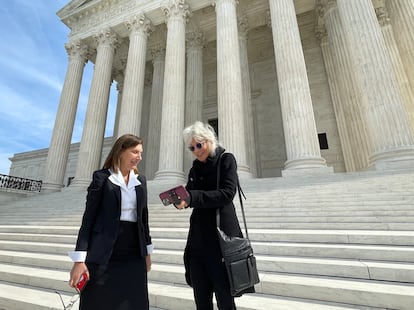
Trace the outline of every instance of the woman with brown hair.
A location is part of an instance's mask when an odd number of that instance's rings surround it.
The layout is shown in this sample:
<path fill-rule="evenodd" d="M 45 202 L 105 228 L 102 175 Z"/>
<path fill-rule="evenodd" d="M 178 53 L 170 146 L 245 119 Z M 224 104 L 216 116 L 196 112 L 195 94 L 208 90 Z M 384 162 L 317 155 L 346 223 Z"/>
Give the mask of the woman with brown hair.
<path fill-rule="evenodd" d="M 142 159 L 143 141 L 134 135 L 126 134 L 117 139 L 109 153 L 102 169 L 94 172 L 92 181 L 88 188 L 86 205 L 74 252 L 68 253 L 74 262 L 70 275 L 69 285 L 75 288 L 84 272 L 89 277 L 89 281 L 80 293 L 80 310 L 126 310 L 149 309 L 147 278 L 147 273 L 151 267 L 151 259 L 152 247 L 148 221 L 147 194 L 146 178 L 139 174 L 137 166 Z"/>

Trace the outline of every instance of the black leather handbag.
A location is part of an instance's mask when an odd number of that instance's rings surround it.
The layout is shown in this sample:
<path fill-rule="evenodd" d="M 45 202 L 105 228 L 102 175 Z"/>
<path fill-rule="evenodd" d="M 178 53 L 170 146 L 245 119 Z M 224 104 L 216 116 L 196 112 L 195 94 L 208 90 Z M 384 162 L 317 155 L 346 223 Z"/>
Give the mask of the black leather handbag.
<path fill-rule="evenodd" d="M 225 234 L 220 228 L 220 208 L 216 209 L 216 220 L 219 242 L 230 285 L 231 295 L 234 297 L 239 297 L 246 293 L 254 293 L 255 291 L 254 285 L 259 283 L 260 281 L 257 269 L 256 261 L 248 235 L 247 225 L 241 196 L 243 192 L 241 188 L 238 179 L 237 182 L 238 191 L 245 229 L 246 233 L 245 238 L 241 237 L 232 237 Z M 217 188 L 219 185 L 221 155 L 218 162 L 217 183 Z"/>

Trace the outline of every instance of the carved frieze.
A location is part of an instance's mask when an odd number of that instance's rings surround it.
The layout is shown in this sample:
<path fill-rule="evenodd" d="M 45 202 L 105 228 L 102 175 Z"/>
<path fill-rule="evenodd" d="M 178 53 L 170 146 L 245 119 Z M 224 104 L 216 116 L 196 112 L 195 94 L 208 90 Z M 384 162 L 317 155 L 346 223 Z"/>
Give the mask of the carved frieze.
<path fill-rule="evenodd" d="M 84 32 L 87 32 L 91 29 L 99 27 L 102 27 L 102 25 L 110 25 L 110 21 L 118 19 L 123 16 L 127 17 L 137 6 L 135 1 L 125 0 L 109 0 L 105 1 L 102 1 L 98 4 L 87 9 L 75 15 L 68 20 L 69 27 L 71 28 L 71 36 L 77 36 Z"/>

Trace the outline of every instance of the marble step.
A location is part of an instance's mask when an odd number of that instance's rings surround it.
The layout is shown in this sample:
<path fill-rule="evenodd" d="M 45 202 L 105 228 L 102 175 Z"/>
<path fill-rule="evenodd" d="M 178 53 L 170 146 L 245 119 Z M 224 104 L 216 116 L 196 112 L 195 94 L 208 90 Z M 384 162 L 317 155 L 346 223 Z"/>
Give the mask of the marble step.
<path fill-rule="evenodd" d="M 414 247 L 404 246 L 361 245 L 349 244 L 298 243 L 277 242 L 252 242 L 254 252 L 258 255 L 287 256 L 303 257 L 324 258 L 352 259 L 363 260 L 385 261 L 398 262 L 405 262 L 412 263 L 414 255 Z M 181 242 L 181 249 L 176 246 L 169 246 L 167 245 L 163 248 L 157 248 L 157 254 L 163 254 L 165 249 L 167 255 L 169 250 L 179 250 L 181 253 L 184 248 L 184 242 Z"/>
<path fill-rule="evenodd" d="M 261 228 L 266 229 L 287 229 L 310 230 L 314 229 L 317 230 L 330 230 L 334 229 L 349 230 L 391 230 L 414 231 L 414 223 L 386 222 L 388 221 L 380 222 L 357 223 L 351 222 L 318 222 L 314 223 L 292 222 L 273 222 L 269 223 L 253 222 L 248 221 L 248 229 L 257 229 Z M 165 227 L 165 222 L 151 222 L 151 228 L 161 228 Z M 178 222 L 173 225 L 180 228 L 188 228 L 188 223 L 182 222 Z M 41 224 L 39 223 L 31 223 L 34 224 Z M 243 227 L 242 223 L 240 227 Z"/>
<path fill-rule="evenodd" d="M 306 230 L 294 229 L 290 230 L 286 229 L 249 229 L 249 236 L 252 242 L 260 241 L 273 242 L 339 243 L 349 244 L 392 245 L 414 245 L 414 231 L 354 230 Z M 0 226 L 0 240 L 21 241 L 36 241 L 41 242 L 47 240 L 51 242 L 75 244 L 78 228 L 73 227 L 31 226 Z M 151 236 L 165 243 L 165 239 L 183 239 L 187 239 L 188 228 L 151 228 Z"/>
<path fill-rule="evenodd" d="M 414 231 L 414 222 L 388 222 L 386 218 L 382 221 L 364 222 L 355 222 L 351 221 L 347 222 L 332 222 L 328 221 L 324 222 L 300 222 L 282 221 L 284 220 L 279 218 L 272 222 L 264 222 L 247 220 L 249 230 L 262 228 L 265 229 L 282 229 L 321 230 L 319 229 L 326 230 L 338 229 L 347 230 L 393 230 Z M 65 219 L 58 220 L 54 219 L 38 221 L 37 219 L 31 220 L 26 220 L 22 221 L 17 219 L 13 221 L 9 220 L 4 221 L 0 220 L 0 225 L 3 225 L 7 223 L 14 225 L 26 224 L 35 226 L 46 225 L 54 226 L 59 225 L 63 226 L 67 225 L 80 227 L 80 222 L 74 220 L 72 221 Z M 150 228 L 162 228 L 166 227 L 166 222 L 154 221 L 150 221 Z M 188 221 L 177 221 L 174 225 L 175 227 L 184 228 L 188 228 Z M 240 219 L 241 228 L 243 226 L 242 219 Z"/>
<path fill-rule="evenodd" d="M 323 208 L 325 207 L 313 208 L 298 207 L 276 208 L 270 210 L 266 207 L 260 207 L 256 206 L 250 209 L 245 208 L 245 213 L 247 217 L 264 217 L 271 216 L 275 217 L 292 216 L 353 216 L 357 217 L 362 216 L 381 216 L 385 217 L 396 216 L 414 216 L 414 206 L 401 206 L 401 208 L 380 208 L 378 205 L 369 209 L 365 209 L 359 206 L 345 209 L 343 208 L 331 207 Z M 172 217 L 178 219 L 182 218 L 187 219 L 190 215 L 184 215 L 176 210 L 168 210 L 150 209 L 149 214 L 151 218 L 158 219 L 167 219 Z M 236 208 L 236 211 L 241 214 L 240 208 Z M 73 216 L 77 218 L 77 215 Z"/>
<path fill-rule="evenodd" d="M 329 199 L 321 197 L 321 198 L 301 196 L 294 198 L 277 197 L 277 195 L 268 194 L 264 197 L 252 197 L 248 196 L 244 202 L 246 213 L 260 211 L 268 212 L 269 208 L 276 212 L 295 211 L 331 211 L 340 210 L 344 211 L 371 210 L 385 210 L 389 211 L 400 210 L 406 210 L 413 211 L 414 201 L 414 195 L 409 197 L 400 196 L 390 197 L 382 197 L 378 194 L 375 194 L 371 197 L 361 197 L 357 196 L 348 198 L 338 194 Z M 20 216 L 42 219 L 52 218 L 62 216 L 76 216 L 81 218 L 84 208 L 84 201 L 76 207 L 72 206 L 77 204 L 69 197 L 64 201 L 62 197 L 58 203 L 60 208 L 57 208 L 52 204 L 45 197 L 45 201 L 30 202 L 30 205 L 0 207 L 0 214 L 3 216 L 9 216 L 13 217 Z M 178 212 L 172 207 L 164 207 L 158 200 L 157 203 L 149 205 L 150 213 L 155 212 L 156 214 L 171 213 Z M 36 213 L 32 209 L 32 205 L 36 205 Z M 236 196 L 235 205 L 239 203 Z M 47 213 L 47 217 L 43 216 Z"/>
<path fill-rule="evenodd" d="M 339 302 L 347 304 L 357 304 L 365 306 L 389 308 L 390 309 L 410 310 L 414 302 L 414 285 L 397 283 L 382 281 L 367 281 L 354 279 L 350 280 L 316 276 L 309 276 L 285 274 L 267 273 L 260 273 L 261 282 L 256 287 L 258 293 L 269 295 L 276 295 L 295 298 L 302 298 L 335 302 Z M 68 272 L 64 271 L 55 270 L 3 264 L 0 264 L 0 277 L 3 282 L 8 282 L 51 290 L 65 291 L 69 292 L 71 289 L 67 286 Z M 154 306 L 163 308 L 163 306 L 155 304 Z M 168 288 L 171 289 L 171 283 Z M 149 277 L 152 277 L 151 272 Z"/>
<path fill-rule="evenodd" d="M 248 206 L 244 208 L 246 216 L 249 218 L 270 216 L 275 217 L 291 217 L 295 216 L 300 217 L 304 216 L 321 217 L 326 217 L 330 216 L 343 217 L 353 216 L 357 218 L 360 217 L 371 217 L 375 216 L 382 217 L 392 217 L 411 216 L 411 221 L 414 214 L 414 202 L 410 205 L 388 206 L 389 205 L 382 206 L 378 205 L 366 206 L 346 206 L 348 207 L 324 206 L 320 205 L 316 207 L 305 206 L 271 207 L 267 205 L 261 206 L 256 205 L 252 207 Z M 149 206 L 149 214 L 150 218 L 159 220 L 172 218 L 179 219 L 186 219 L 190 217 L 191 211 L 185 212 L 180 212 L 175 209 L 163 209 Z M 42 219 L 48 221 L 61 218 L 75 220 L 80 223 L 82 214 L 74 212 L 69 214 L 64 213 L 48 214 L 48 218 Z M 22 213 L 16 212 L 9 213 L 1 212 L 2 221 L 9 220 L 14 220 L 18 219 L 22 222 Z M 33 219 L 41 221 L 38 215 L 29 212 L 24 215 L 24 220 Z M 236 206 L 236 210 L 241 217 L 241 211 L 240 207 Z"/>
<path fill-rule="evenodd" d="M 53 290 L 27 287 L 17 284 L 0 281 L 0 309 L 9 310 L 62 310 L 62 305 L 58 296 Z M 237 310 L 268 310 L 272 309 L 285 310 L 386 310 L 383 308 L 376 308 L 325 302 L 304 299 L 286 298 L 279 296 L 273 296 L 261 294 L 250 294 L 236 299 Z M 150 310 L 195 310 L 192 290 L 186 286 L 173 286 L 160 283 L 153 283 L 149 282 L 149 290 Z M 62 291 L 62 297 L 66 304 L 73 295 Z M 78 310 L 78 301 L 72 309 Z M 214 309 L 217 309 L 216 304 Z"/>
<path fill-rule="evenodd" d="M 262 216 L 250 216 L 246 215 L 246 220 L 248 224 L 253 223 L 263 223 L 261 224 L 278 222 L 285 223 L 291 222 L 298 223 L 377 223 L 414 223 L 414 216 L 409 215 L 403 216 L 355 216 L 350 215 L 344 216 L 316 216 L 304 214 L 300 216 L 293 216 L 283 215 L 279 216 L 270 214 L 266 217 Z M 163 219 L 157 218 L 153 220 L 150 220 L 150 224 L 167 226 L 171 223 L 171 219 L 165 218 Z M 188 220 L 177 218 L 176 221 L 188 224 Z M 242 220 L 239 216 L 239 221 L 242 222 Z"/>
<path fill-rule="evenodd" d="M 364 260 L 302 257 L 276 256 L 256 255 L 258 267 L 259 271 L 270 272 L 291 273 L 337 277 L 366 279 L 408 282 L 414 283 L 414 263 L 392 262 Z M 0 250 L 0 262 L 8 264 L 12 264 L 28 266 L 39 268 L 53 268 L 61 270 L 70 270 L 72 263 L 67 255 L 63 255 Z M 181 284 L 185 284 L 184 282 L 182 262 L 182 252 L 170 252 L 170 259 L 164 263 L 165 253 L 159 253 L 156 250 L 152 256 L 153 264 L 153 275 L 161 270 L 157 277 L 152 278 L 157 281 L 167 281 L 169 272 L 173 269 L 178 274 L 173 274 L 170 278 L 172 283 L 175 283 L 177 278 L 182 277 Z"/>
<path fill-rule="evenodd" d="M 387 309 L 412 310 L 414 303 L 414 284 L 367 280 L 345 279 L 341 279 L 317 276 L 274 274 L 261 274 L 261 282 L 259 285 L 258 292 L 264 290 L 269 294 L 275 294 L 289 297 L 312 298 L 319 300 L 332 301 L 346 303 L 366 305 L 377 307 L 382 307 Z"/>
<path fill-rule="evenodd" d="M 414 284 L 414 263 L 408 263 L 364 260 L 323 258 L 294 257 L 280 256 L 270 256 L 256 255 L 259 270 L 267 272 L 287 273 L 305 275 L 326 276 L 333 277 L 359 279 L 382 281 L 390 281 L 412 283 Z"/>
<path fill-rule="evenodd" d="M 342 243 L 329 243 L 331 244 L 312 242 L 283 242 L 253 241 L 252 245 L 256 254 L 263 255 L 310 257 L 321 258 L 319 257 L 350 259 L 360 259 L 386 261 L 407 262 L 412 262 L 414 255 L 414 247 L 405 245 L 385 245 Z M 74 248 L 74 244 L 62 243 L 53 243 L 46 241 L 39 242 L 0 240 L 0 250 L 13 251 L 21 251 L 34 252 L 65 255 Z M 154 238 L 153 241 L 158 255 L 164 255 L 163 251 L 178 250 L 177 252 L 182 253 L 185 243 L 185 239 L 160 239 Z"/>
<path fill-rule="evenodd" d="M 247 201 L 251 198 L 266 199 L 270 197 L 285 199 L 300 200 L 306 197 L 313 201 L 316 199 L 325 199 L 335 201 L 335 197 L 341 196 L 346 200 L 354 201 L 357 199 L 363 200 L 369 198 L 376 200 L 388 200 L 391 198 L 401 200 L 408 198 L 412 199 L 414 195 L 410 184 L 408 182 L 405 187 L 397 183 L 385 185 L 388 188 L 381 188 L 378 186 L 369 187 L 364 185 L 360 186 L 357 184 L 347 183 L 349 184 L 342 184 L 337 187 L 331 187 L 327 184 L 320 186 L 312 186 L 302 187 L 299 185 L 291 188 L 277 187 L 269 188 L 265 189 L 260 187 L 255 187 L 243 188 Z M 61 206 L 58 202 L 68 205 L 67 199 L 69 199 L 78 204 L 71 207 L 76 208 L 80 205 L 84 205 L 87 193 L 85 192 L 76 192 L 65 194 L 64 191 L 57 194 L 55 193 L 50 194 L 44 193 L 18 200 L 10 201 L 6 204 L 16 207 L 29 207 L 31 203 L 50 202 L 47 205 L 55 209 Z M 149 188 L 147 193 L 157 199 L 148 202 L 158 204 L 160 200 L 157 192 Z M 412 177 L 410 182 L 414 181 L 414 177 Z M 250 182 L 254 183 L 255 179 Z"/>

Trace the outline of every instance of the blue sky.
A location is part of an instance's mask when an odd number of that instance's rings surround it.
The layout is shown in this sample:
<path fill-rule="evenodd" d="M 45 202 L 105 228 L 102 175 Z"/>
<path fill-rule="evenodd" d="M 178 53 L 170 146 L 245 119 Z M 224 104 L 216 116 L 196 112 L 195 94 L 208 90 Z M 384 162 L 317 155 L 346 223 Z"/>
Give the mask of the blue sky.
<path fill-rule="evenodd" d="M 68 60 L 64 44 L 68 41 L 69 29 L 60 20 L 56 12 L 68 3 L 68 0 L 13 0 L 3 2 L 0 8 L 0 143 L 0 174 L 9 174 L 11 163 L 9 158 L 15 154 L 49 147 L 60 96 L 67 68 Z M 85 68 L 73 135 L 72 142 L 79 142 L 81 138 L 93 68 L 93 64 L 88 63 Z M 113 121 L 110 116 L 114 114 L 115 106 L 111 103 L 108 111 L 109 118 L 107 122 L 106 136 L 112 135 Z M 111 92 L 111 102 L 115 101 L 114 83 Z"/>

